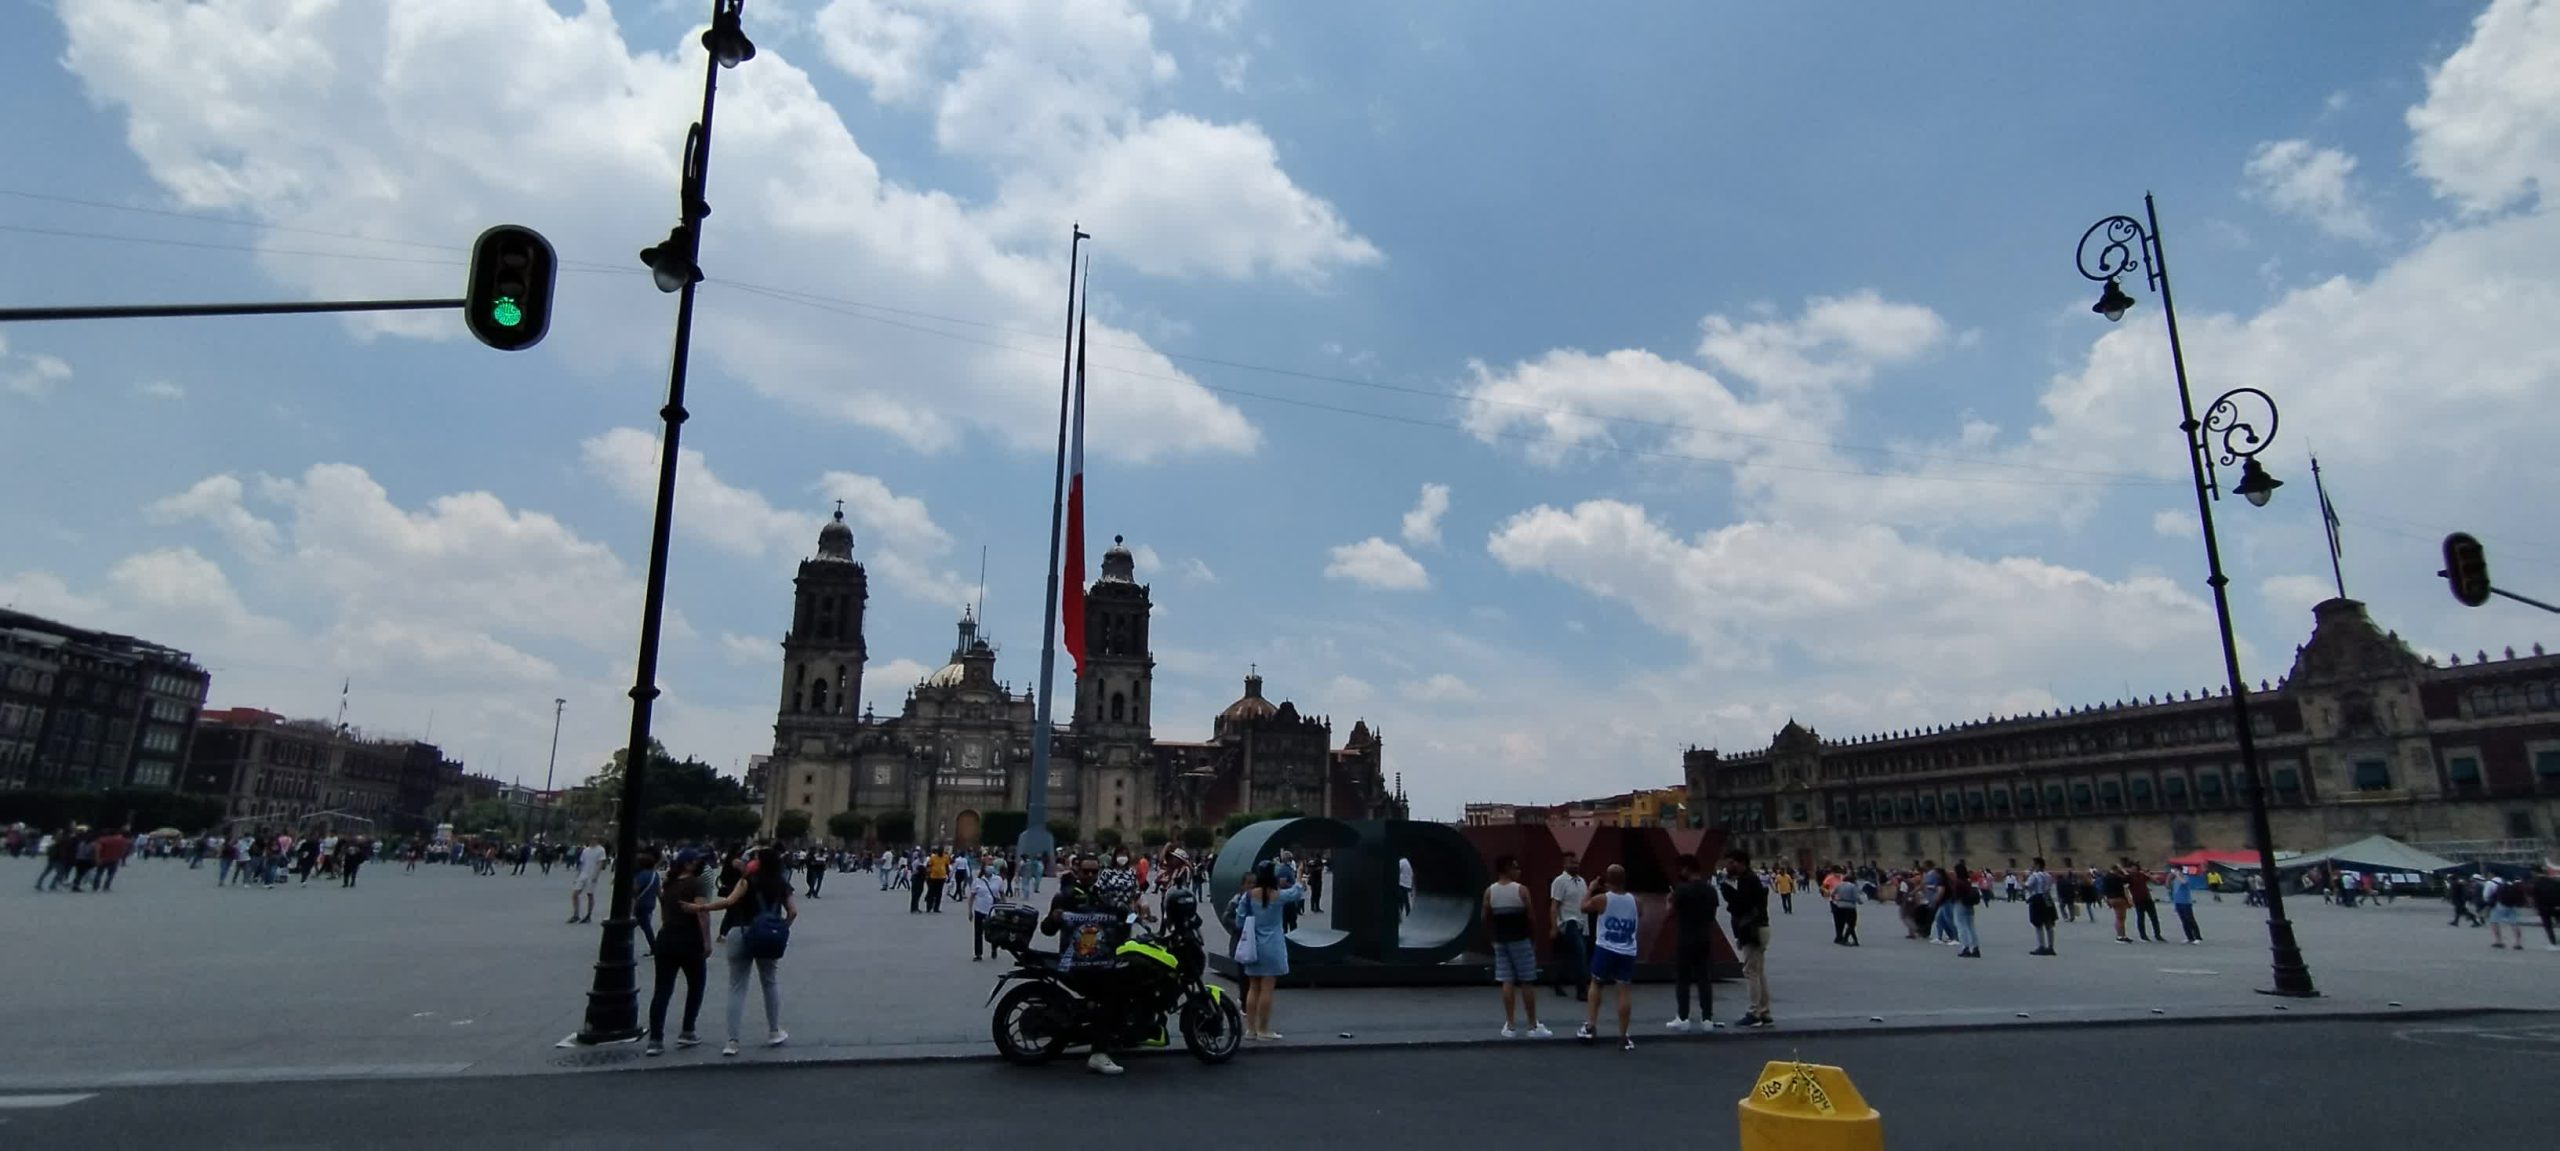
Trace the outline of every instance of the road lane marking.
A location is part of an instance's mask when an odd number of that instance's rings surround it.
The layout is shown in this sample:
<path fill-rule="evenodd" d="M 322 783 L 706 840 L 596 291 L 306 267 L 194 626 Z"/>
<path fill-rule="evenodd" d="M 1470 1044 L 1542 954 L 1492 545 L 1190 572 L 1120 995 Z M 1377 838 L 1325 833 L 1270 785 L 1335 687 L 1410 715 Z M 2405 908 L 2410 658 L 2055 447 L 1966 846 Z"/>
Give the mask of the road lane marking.
<path fill-rule="evenodd" d="M 94 1097 L 94 1093 L 59 1093 L 55 1094 L 0 1095 L 0 1110 L 40 1109 L 61 1107 L 80 1102 Z"/>

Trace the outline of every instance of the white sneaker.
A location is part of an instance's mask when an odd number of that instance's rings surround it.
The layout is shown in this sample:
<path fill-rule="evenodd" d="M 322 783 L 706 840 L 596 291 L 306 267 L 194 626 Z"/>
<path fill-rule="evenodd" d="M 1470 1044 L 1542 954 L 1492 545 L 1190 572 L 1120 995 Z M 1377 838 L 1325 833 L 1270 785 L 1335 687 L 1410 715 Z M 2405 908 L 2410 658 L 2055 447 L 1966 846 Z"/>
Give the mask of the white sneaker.
<path fill-rule="evenodd" d="M 1527 1034 L 1533 1038 L 1549 1038 L 1553 1036 L 1553 1032 L 1546 1026 L 1542 1024 L 1535 1024 Z"/>
<path fill-rule="evenodd" d="M 1684 1018 L 1678 1018 L 1666 1022 L 1664 1026 L 1669 1031 L 1686 1033 L 1692 1030 L 1692 1025 L 1690 1021 Z"/>
<path fill-rule="evenodd" d="M 779 1047 L 785 1045 L 789 1038 L 788 1032 L 778 1030 L 771 1035 L 767 1042 L 766 1047 Z"/>
<path fill-rule="evenodd" d="M 724 1056 L 735 1056 L 739 1054 L 740 1048 L 736 1041 L 732 1040 L 724 1044 L 721 1054 Z"/>
<path fill-rule="evenodd" d="M 1115 1076 L 1124 1073 L 1124 1068 L 1118 1064 L 1106 1053 L 1096 1052 L 1089 1057 L 1087 1064 L 1089 1070 L 1108 1076 Z"/>
<path fill-rule="evenodd" d="M 1579 1028 L 1575 1037 L 1579 1042 L 1590 1043 L 1596 1038 L 1595 1032 L 1592 1026 L 1588 1022 Z"/>
<path fill-rule="evenodd" d="M 1500 1031 L 1500 1037 L 1507 1040 L 1517 1038 L 1517 1033 L 1511 1024 L 1505 1024 Z"/>

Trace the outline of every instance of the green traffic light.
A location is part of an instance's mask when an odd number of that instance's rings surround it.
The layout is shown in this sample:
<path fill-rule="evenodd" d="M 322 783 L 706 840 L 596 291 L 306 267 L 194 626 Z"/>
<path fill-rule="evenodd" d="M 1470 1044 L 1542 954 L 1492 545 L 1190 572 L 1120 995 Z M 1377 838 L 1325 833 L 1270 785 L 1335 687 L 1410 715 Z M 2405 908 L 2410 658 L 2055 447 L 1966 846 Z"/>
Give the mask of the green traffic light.
<path fill-rule="evenodd" d="M 500 296 L 494 302 L 491 314 L 496 323 L 502 326 L 512 328 L 520 325 L 523 320 L 522 310 L 512 296 Z"/>

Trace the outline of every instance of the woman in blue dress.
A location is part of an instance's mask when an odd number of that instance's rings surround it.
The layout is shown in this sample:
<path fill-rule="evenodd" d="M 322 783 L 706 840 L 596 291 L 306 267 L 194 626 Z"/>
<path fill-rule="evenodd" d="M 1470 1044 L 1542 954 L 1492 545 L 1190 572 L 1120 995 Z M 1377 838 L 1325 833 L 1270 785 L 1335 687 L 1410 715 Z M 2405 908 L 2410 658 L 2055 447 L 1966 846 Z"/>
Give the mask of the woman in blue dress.
<path fill-rule="evenodd" d="M 1248 979 L 1246 994 L 1246 1038 L 1277 1041 L 1283 1037 L 1271 1030 L 1270 1025 L 1276 979 L 1289 973 L 1285 924 L 1286 909 L 1304 903 L 1306 893 L 1302 884 L 1281 888 L 1276 862 L 1261 860 L 1239 896 L 1239 925 L 1252 932 L 1257 953 L 1253 961 L 1241 966 Z"/>

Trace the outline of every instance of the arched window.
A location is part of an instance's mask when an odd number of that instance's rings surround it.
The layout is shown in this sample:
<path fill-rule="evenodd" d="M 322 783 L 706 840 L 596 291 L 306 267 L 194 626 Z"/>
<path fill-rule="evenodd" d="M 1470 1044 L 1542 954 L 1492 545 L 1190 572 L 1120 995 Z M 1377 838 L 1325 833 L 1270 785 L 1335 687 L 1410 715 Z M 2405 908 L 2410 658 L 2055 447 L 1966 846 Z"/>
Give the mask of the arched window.
<path fill-rule="evenodd" d="M 841 711 L 852 696 L 848 666 L 840 663 L 836 670 L 836 690 L 837 710 Z"/>
<path fill-rule="evenodd" d="M 803 710 L 807 673 L 807 668 L 805 664 L 796 665 L 791 707 L 792 711 L 796 713 Z"/>
<path fill-rule="evenodd" d="M 1124 719 L 1126 711 L 1126 698 L 1124 694 L 1119 692 L 1113 692 L 1110 698 L 1110 719 L 1116 722 Z"/>
<path fill-rule="evenodd" d="M 822 679 L 812 686 L 811 697 L 811 710 L 822 714 L 828 712 L 828 683 Z"/>

